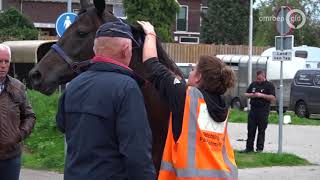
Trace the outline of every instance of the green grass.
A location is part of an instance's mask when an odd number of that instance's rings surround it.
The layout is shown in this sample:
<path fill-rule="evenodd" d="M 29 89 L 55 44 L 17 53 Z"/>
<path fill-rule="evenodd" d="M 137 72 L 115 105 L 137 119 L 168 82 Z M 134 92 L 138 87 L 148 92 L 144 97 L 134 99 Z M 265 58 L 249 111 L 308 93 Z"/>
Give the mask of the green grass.
<path fill-rule="evenodd" d="M 236 160 L 236 162 L 238 166 L 238 168 L 250 168 L 261 167 L 282 166 L 296 166 L 307 165 L 311 165 L 311 163 L 304 159 L 292 154 L 284 153 L 280 154 L 274 153 L 243 153 L 235 152 Z"/>
<path fill-rule="evenodd" d="M 297 116 L 292 112 L 287 112 L 283 115 L 290 115 L 291 117 L 291 124 L 294 125 L 313 125 L 320 126 L 320 120 L 314 119 L 300 118 Z M 247 123 L 247 112 L 241 111 L 234 109 L 232 109 L 230 114 L 229 117 L 229 122 L 240 123 Z M 269 123 L 274 124 L 278 124 L 278 114 L 275 112 L 270 112 L 269 117 Z"/>
<path fill-rule="evenodd" d="M 25 140 L 25 152 L 23 155 L 23 166 L 28 168 L 52 170 L 62 172 L 64 164 L 64 140 L 63 135 L 57 130 L 56 126 L 55 117 L 57 109 L 59 94 L 55 94 L 49 97 L 41 94 L 35 91 L 28 91 L 28 98 L 32 106 L 37 118 L 36 124 L 30 137 Z"/>

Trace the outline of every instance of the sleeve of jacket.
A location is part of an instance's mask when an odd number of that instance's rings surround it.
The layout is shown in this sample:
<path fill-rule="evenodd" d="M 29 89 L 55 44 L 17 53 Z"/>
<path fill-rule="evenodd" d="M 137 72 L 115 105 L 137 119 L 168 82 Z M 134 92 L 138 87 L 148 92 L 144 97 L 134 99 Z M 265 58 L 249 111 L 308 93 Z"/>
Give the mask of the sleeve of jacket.
<path fill-rule="evenodd" d="M 184 80 L 180 80 L 166 67 L 155 58 L 151 58 L 144 63 L 147 72 L 150 77 L 149 79 L 155 87 L 160 93 L 163 98 L 167 101 L 172 111 L 179 111 L 180 113 L 181 109 L 180 106 L 184 107 L 184 103 L 186 95 L 186 92 L 187 86 Z"/>
<path fill-rule="evenodd" d="M 65 93 L 63 93 L 60 98 L 59 101 L 58 106 L 58 110 L 56 116 L 56 120 L 57 128 L 63 133 L 65 133 L 65 126 L 64 111 L 64 105 Z"/>
<path fill-rule="evenodd" d="M 21 136 L 21 140 L 25 139 L 31 132 L 35 124 L 36 118 L 35 114 L 33 111 L 32 107 L 29 102 L 26 95 L 26 91 L 25 90 L 22 94 L 22 99 L 23 99 L 22 103 L 20 107 L 20 118 L 21 122 L 20 127 Z M 23 89 L 26 90 L 25 86 L 23 86 Z"/>
<path fill-rule="evenodd" d="M 129 83 L 126 88 L 124 88 L 122 97 L 119 98 L 119 106 L 116 108 L 118 112 L 116 123 L 116 129 L 120 152 L 124 157 L 127 168 L 128 176 L 130 180 L 156 180 L 156 175 L 154 165 L 153 165 L 151 152 L 152 148 L 152 134 L 149 125 L 145 108 L 143 97 L 141 92 L 137 84 L 133 83 Z"/>

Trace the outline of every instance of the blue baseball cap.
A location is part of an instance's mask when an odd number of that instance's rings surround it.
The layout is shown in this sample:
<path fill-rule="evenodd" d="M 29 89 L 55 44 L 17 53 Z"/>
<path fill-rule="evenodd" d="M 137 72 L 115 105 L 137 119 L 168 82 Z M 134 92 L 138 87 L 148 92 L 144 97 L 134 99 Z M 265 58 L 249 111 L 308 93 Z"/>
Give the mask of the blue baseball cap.
<path fill-rule="evenodd" d="M 107 22 L 100 26 L 96 33 L 96 38 L 101 37 L 119 37 L 131 39 L 133 47 L 139 47 L 140 45 L 134 38 L 133 36 L 131 27 L 127 24 L 120 20 L 118 21 Z"/>

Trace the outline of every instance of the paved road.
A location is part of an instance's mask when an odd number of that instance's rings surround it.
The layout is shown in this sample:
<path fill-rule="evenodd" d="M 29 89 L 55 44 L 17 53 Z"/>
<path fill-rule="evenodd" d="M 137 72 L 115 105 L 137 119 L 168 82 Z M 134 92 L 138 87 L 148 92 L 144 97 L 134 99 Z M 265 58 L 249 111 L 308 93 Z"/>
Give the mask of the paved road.
<path fill-rule="evenodd" d="M 283 125 L 283 152 L 287 152 L 290 153 L 295 154 L 306 159 L 312 163 L 320 165 L 320 142 L 319 144 L 320 136 L 320 126 L 305 126 L 287 125 Z M 234 123 L 229 123 L 229 133 L 232 145 L 233 145 L 234 149 L 238 149 L 240 150 L 245 148 L 247 133 L 246 124 Z M 268 126 L 266 132 L 265 147 L 265 151 L 270 152 L 278 152 L 278 126 L 273 124 Z"/>
<path fill-rule="evenodd" d="M 283 152 L 287 152 L 295 154 L 308 160 L 315 165 L 313 166 L 289 167 L 276 167 L 262 168 L 240 169 L 239 172 L 239 179 L 242 180 L 292 180 L 320 180 L 320 145 L 319 141 L 320 137 L 320 126 L 301 126 L 285 125 L 283 129 Z M 247 135 L 246 124 L 239 124 L 229 123 L 229 133 L 232 145 L 236 149 L 240 150 L 245 148 L 245 142 Z M 24 169 L 22 171 L 20 180 L 63 180 L 63 176 L 60 174 L 43 171 L 36 171 Z M 277 152 L 278 148 L 278 125 L 269 125 L 266 132 L 265 152 Z"/>

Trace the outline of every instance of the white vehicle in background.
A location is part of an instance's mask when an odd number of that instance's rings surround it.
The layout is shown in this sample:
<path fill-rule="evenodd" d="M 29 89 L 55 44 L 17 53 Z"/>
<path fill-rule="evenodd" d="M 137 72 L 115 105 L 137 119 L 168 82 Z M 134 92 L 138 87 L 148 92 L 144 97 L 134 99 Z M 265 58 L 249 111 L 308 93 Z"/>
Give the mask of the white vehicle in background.
<path fill-rule="evenodd" d="M 188 78 L 190 73 L 192 70 L 196 65 L 197 64 L 191 63 L 176 63 L 176 64 L 182 72 L 183 73 L 183 77 L 186 81 L 187 82 L 188 82 Z"/>
<path fill-rule="evenodd" d="M 293 47 L 293 53 L 294 57 L 298 57 L 305 58 L 306 60 L 306 68 L 320 68 L 320 48 L 318 47 L 314 47 L 303 45 L 301 46 Z M 274 47 L 266 50 L 260 55 L 263 56 L 268 56 L 272 57 L 272 52 L 276 50 L 275 49 Z"/>
<path fill-rule="evenodd" d="M 225 94 L 226 100 L 231 107 L 243 109 L 247 104 L 247 99 L 244 95 L 248 87 L 248 63 L 249 57 L 246 55 L 216 55 L 220 59 L 234 70 L 236 77 L 236 83 L 235 87 L 229 90 Z M 265 71 L 267 80 L 271 81 L 274 85 L 276 90 L 276 97 L 279 98 L 278 93 L 279 89 L 280 79 L 280 61 L 273 61 L 271 56 L 252 56 L 252 81 L 256 80 L 256 71 L 261 70 Z M 285 111 L 289 106 L 290 98 L 290 91 L 291 83 L 295 75 L 298 70 L 306 68 L 307 63 L 305 58 L 293 57 L 291 61 L 284 61 L 283 64 L 284 69 L 283 72 L 284 96 L 284 107 Z M 278 103 L 278 100 L 275 104 L 271 104 L 272 108 L 276 107 Z"/>

